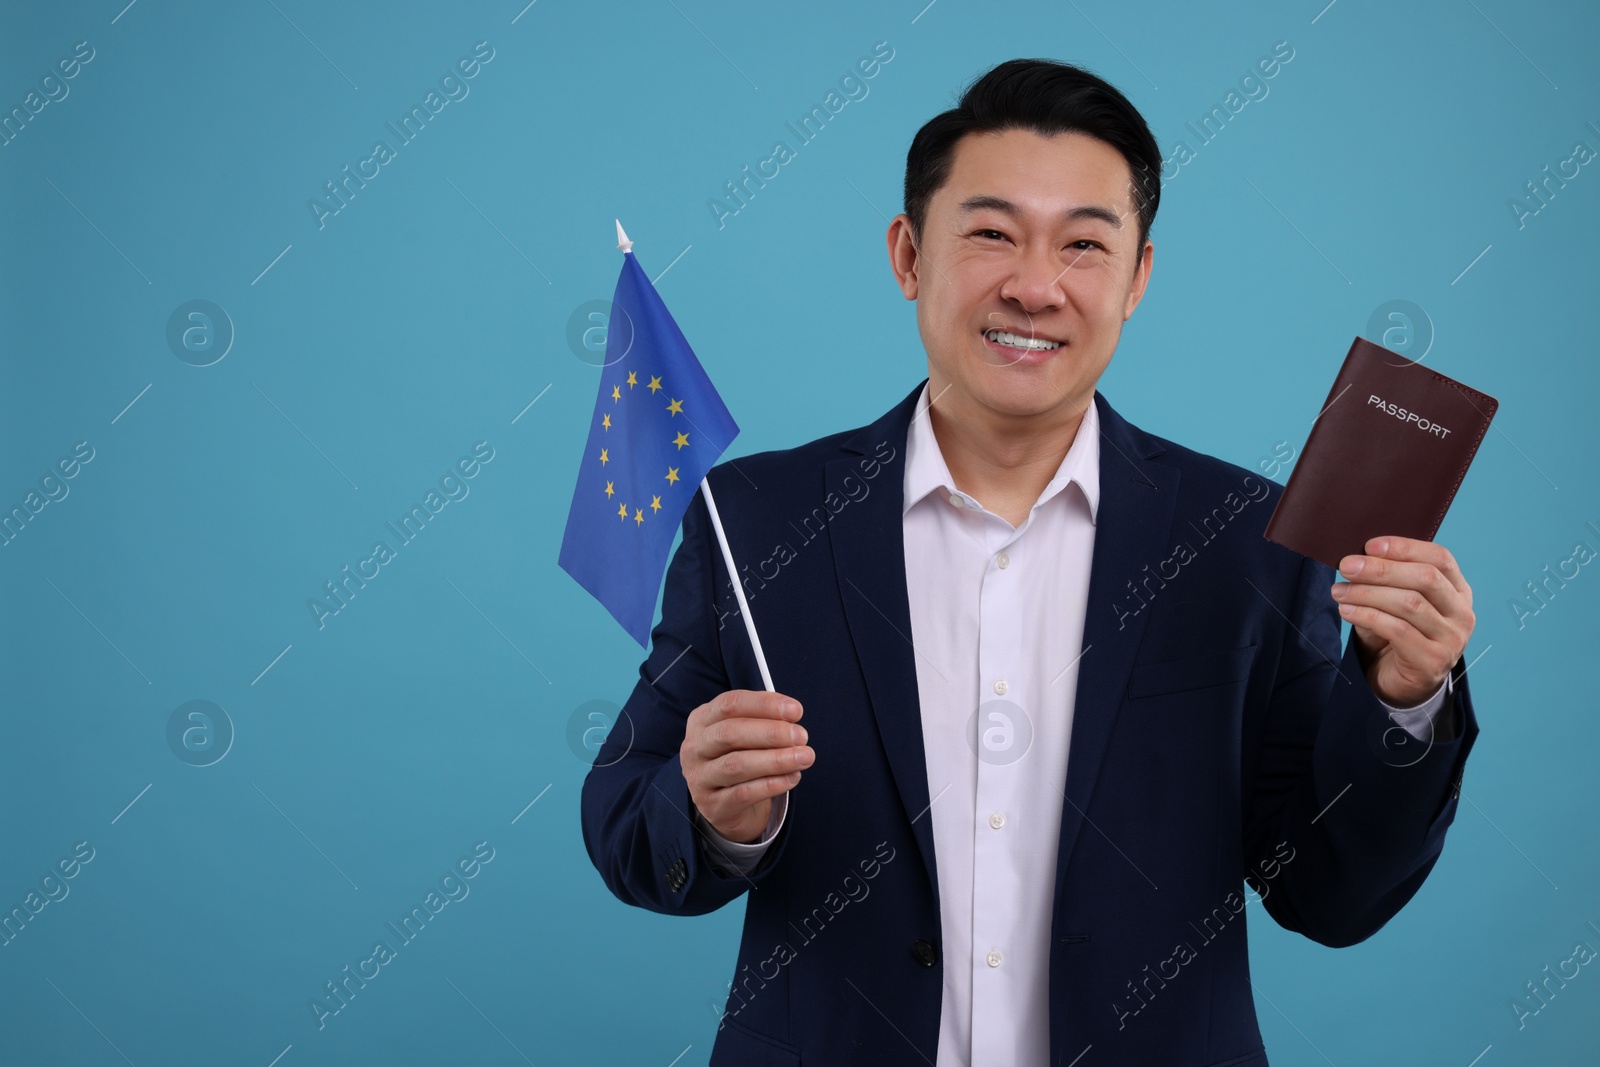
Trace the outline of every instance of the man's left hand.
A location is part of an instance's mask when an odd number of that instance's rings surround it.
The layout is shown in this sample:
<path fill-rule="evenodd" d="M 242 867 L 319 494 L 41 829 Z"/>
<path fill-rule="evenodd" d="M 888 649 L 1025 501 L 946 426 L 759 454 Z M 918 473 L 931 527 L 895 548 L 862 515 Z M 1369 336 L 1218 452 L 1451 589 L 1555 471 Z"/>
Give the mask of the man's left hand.
<path fill-rule="evenodd" d="M 1339 571 L 1348 581 L 1335 583 L 1331 590 L 1343 618 L 1351 622 L 1370 688 L 1380 699 L 1396 707 L 1413 707 L 1433 695 L 1460 657 L 1475 625 L 1471 590 L 1449 550 L 1433 542 L 1397 536 L 1383 536 L 1365 542 L 1366 555 L 1349 555 L 1340 560 Z"/>

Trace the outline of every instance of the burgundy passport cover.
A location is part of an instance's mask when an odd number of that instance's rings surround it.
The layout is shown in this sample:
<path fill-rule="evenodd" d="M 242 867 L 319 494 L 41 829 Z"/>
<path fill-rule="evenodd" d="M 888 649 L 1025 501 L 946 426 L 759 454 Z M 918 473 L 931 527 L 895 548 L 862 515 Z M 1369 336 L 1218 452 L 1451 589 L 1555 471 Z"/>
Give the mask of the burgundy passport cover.
<path fill-rule="evenodd" d="M 1388 534 L 1432 541 L 1497 409 L 1498 400 L 1358 336 L 1350 348 L 1264 533 L 1268 539 L 1335 568 L 1345 555 L 1364 554 L 1367 539 Z"/>

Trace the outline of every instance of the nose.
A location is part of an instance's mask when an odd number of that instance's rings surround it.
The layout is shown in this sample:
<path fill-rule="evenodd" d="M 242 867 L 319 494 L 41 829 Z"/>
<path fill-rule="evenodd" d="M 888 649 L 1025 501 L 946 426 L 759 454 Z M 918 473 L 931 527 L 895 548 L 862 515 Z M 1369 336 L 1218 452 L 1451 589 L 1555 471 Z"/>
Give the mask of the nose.
<path fill-rule="evenodd" d="M 1047 243 L 1030 242 L 1029 246 L 1019 251 L 1014 261 L 1013 270 L 1002 284 L 999 295 L 1003 299 L 1015 302 L 1030 315 L 1061 307 L 1065 301 L 1065 291 L 1062 281 L 1067 269 Z"/>

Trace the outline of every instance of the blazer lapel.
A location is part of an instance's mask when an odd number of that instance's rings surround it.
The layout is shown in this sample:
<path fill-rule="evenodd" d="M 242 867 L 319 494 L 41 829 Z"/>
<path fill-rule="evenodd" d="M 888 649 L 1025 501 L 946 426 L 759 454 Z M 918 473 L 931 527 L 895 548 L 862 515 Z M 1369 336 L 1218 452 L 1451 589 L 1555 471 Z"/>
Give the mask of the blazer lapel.
<path fill-rule="evenodd" d="M 884 462 L 867 495 L 843 508 L 831 523 L 834 534 L 830 537 L 840 594 L 883 745 L 936 899 L 938 887 L 931 819 L 926 816 L 930 803 L 909 609 L 903 537 L 903 511 L 906 439 L 923 380 L 894 408 L 841 444 L 842 456 L 826 464 L 825 490 L 847 500 L 842 479 L 853 474 L 860 480 L 859 456 L 874 455 L 884 441 L 894 448 L 893 458 Z"/>
<path fill-rule="evenodd" d="M 1099 464 L 1100 491 L 1085 620 L 1083 648 L 1080 655 L 1056 872 L 1055 899 L 1060 902 L 1065 871 L 1082 828 L 1149 612 L 1140 609 L 1132 590 L 1146 566 L 1167 556 L 1179 480 L 1178 468 L 1150 461 L 1165 450 L 1159 442 L 1130 425 L 1096 392 L 1102 437 Z"/>

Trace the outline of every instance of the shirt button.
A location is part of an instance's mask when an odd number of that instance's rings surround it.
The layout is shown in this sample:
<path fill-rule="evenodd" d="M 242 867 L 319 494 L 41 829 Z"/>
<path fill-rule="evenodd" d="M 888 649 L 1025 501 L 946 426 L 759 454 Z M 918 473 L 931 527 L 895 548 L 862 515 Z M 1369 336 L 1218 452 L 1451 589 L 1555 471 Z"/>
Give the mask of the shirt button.
<path fill-rule="evenodd" d="M 1002 957 L 999 951 L 992 950 L 987 953 L 986 959 L 989 967 L 998 967 L 1002 961 Z"/>
<path fill-rule="evenodd" d="M 997 555 L 996 561 L 999 568 L 1004 569 L 1008 567 L 1010 562 L 1010 558 L 1009 553 L 1002 552 Z"/>
<path fill-rule="evenodd" d="M 1004 814 L 998 811 L 991 814 L 989 818 L 989 824 L 996 829 L 1003 827 L 1005 820 Z"/>
<path fill-rule="evenodd" d="M 1008 692 L 1009 687 L 1008 682 L 1004 679 L 999 679 L 994 683 L 993 688 L 994 692 L 999 695 L 1003 695 Z"/>
<path fill-rule="evenodd" d="M 959 494 L 952 493 L 947 497 L 948 501 L 953 507 L 960 508 L 964 506 L 963 501 Z"/>

